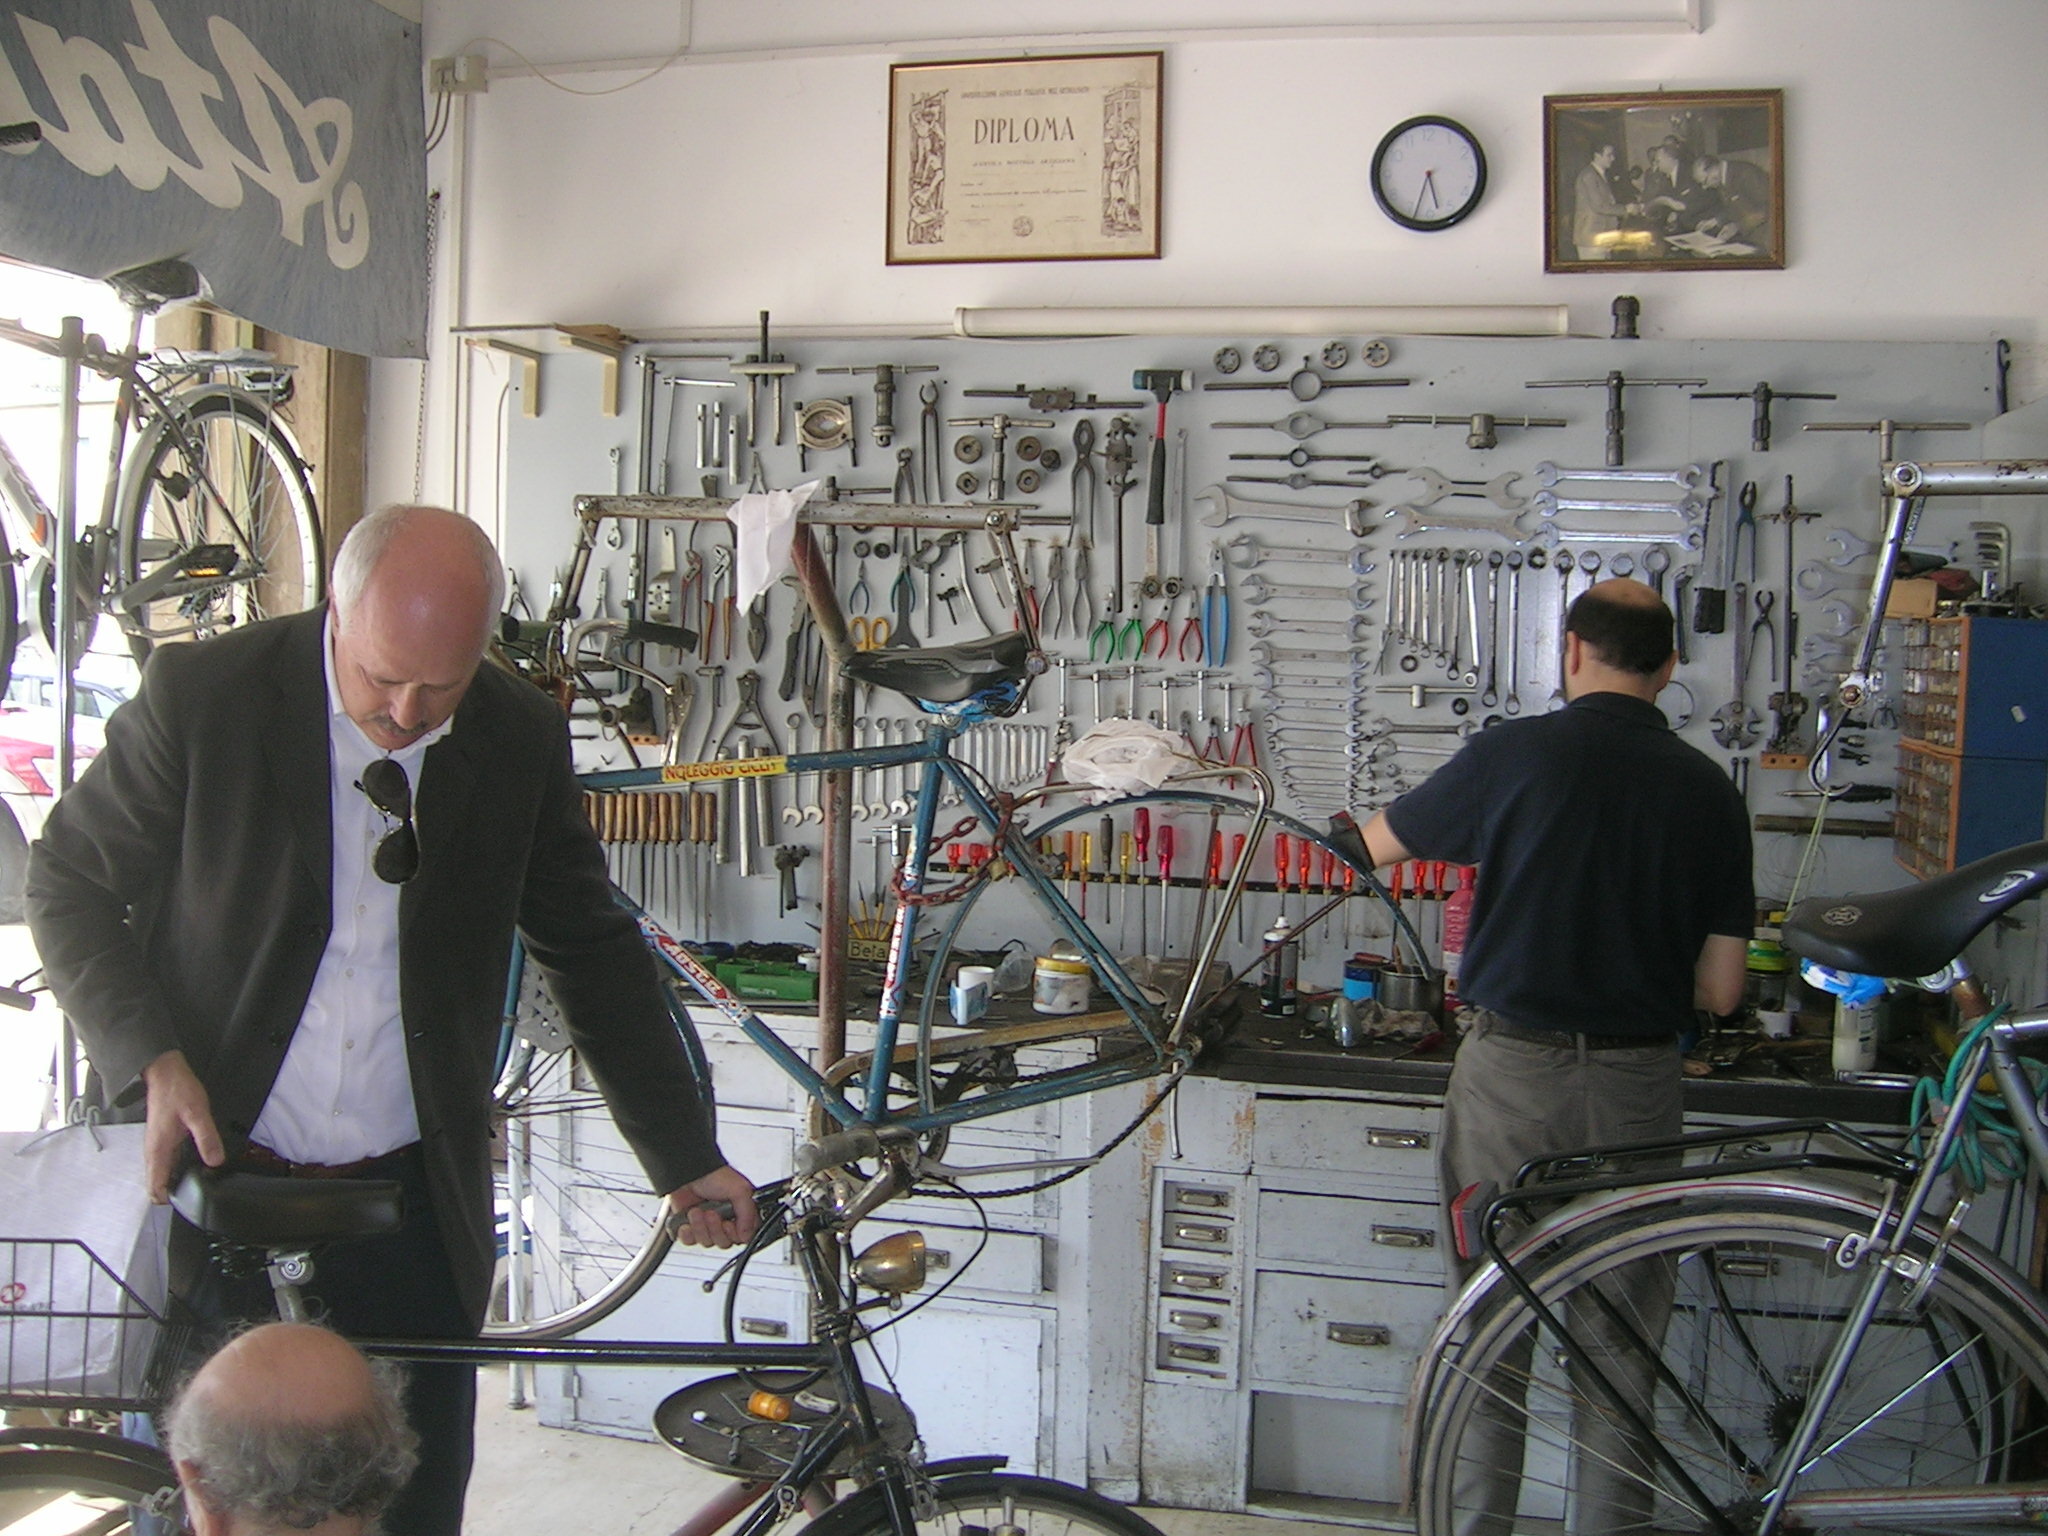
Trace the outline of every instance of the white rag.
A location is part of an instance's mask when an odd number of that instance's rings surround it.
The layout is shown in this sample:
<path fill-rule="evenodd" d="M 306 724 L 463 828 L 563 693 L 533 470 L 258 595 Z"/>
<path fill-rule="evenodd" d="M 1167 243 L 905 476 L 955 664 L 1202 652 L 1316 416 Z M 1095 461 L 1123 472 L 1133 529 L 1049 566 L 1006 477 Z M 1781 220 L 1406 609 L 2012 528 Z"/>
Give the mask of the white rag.
<path fill-rule="evenodd" d="M 744 611 L 788 569 L 797 513 L 817 489 L 820 482 L 815 480 L 790 489 L 743 494 L 733 505 L 728 515 L 736 530 L 735 600 L 739 609 Z"/>

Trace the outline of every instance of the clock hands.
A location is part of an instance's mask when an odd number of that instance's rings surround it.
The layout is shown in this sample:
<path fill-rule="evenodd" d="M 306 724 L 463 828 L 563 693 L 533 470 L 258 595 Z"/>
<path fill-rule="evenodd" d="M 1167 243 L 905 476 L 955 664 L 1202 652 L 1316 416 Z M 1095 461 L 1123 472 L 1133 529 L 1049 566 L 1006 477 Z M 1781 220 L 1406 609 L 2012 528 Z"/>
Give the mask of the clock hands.
<path fill-rule="evenodd" d="M 1411 216 L 1420 218 L 1425 195 L 1432 206 L 1440 209 L 1442 205 L 1435 189 L 1433 177 L 1433 169 L 1427 169 L 1424 173 L 1415 206 Z"/>

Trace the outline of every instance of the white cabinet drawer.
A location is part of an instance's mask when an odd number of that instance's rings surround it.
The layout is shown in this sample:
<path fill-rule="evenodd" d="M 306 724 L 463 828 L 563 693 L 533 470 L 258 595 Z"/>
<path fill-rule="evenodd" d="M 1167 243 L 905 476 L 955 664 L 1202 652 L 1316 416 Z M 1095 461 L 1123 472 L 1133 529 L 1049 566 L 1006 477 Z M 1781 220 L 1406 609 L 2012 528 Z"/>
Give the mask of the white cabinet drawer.
<path fill-rule="evenodd" d="M 1162 1213 L 1159 1244 L 1162 1249 L 1178 1253 L 1207 1253 L 1227 1256 L 1237 1250 L 1237 1226 L 1232 1220 L 1167 1211 Z"/>
<path fill-rule="evenodd" d="M 1258 1194 L 1257 1259 L 1261 1265 L 1278 1263 L 1322 1269 L 1335 1266 L 1398 1280 L 1432 1282 L 1446 1273 L 1436 1208 L 1428 1204 L 1364 1199 L 1266 1189 Z"/>
<path fill-rule="evenodd" d="M 1234 1267 L 1164 1256 L 1158 1263 L 1158 1291 L 1161 1296 L 1205 1300 L 1235 1298 L 1238 1286 Z"/>
<path fill-rule="evenodd" d="M 1235 1338 L 1237 1327 L 1236 1309 L 1225 1301 L 1199 1301 L 1183 1298 L 1161 1297 L 1157 1303 L 1156 1328 L 1161 1333 L 1216 1341 Z"/>
<path fill-rule="evenodd" d="M 1400 1284 L 1263 1270 L 1257 1276 L 1248 1368 L 1255 1383 L 1395 1395 L 1407 1392 L 1414 1365 L 1443 1307 L 1445 1294 L 1440 1286 Z"/>
<path fill-rule="evenodd" d="M 1441 1115 L 1437 1108 L 1372 1101 L 1260 1095 L 1253 1137 L 1254 1165 L 1262 1171 L 1275 1168 L 1367 1173 L 1406 1184 L 1432 1199 L 1436 1181 L 1437 1126 Z"/>

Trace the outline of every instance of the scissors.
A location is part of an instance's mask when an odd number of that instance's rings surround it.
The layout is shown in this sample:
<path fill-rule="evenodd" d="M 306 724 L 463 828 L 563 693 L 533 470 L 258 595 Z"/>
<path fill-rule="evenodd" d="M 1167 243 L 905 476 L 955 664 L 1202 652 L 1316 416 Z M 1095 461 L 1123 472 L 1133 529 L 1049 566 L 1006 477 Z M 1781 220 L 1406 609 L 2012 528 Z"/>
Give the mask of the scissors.
<path fill-rule="evenodd" d="M 873 617 L 857 616 L 848 620 L 848 631 L 855 648 L 862 651 L 876 650 L 887 646 L 891 633 L 891 621 L 886 617 Z"/>

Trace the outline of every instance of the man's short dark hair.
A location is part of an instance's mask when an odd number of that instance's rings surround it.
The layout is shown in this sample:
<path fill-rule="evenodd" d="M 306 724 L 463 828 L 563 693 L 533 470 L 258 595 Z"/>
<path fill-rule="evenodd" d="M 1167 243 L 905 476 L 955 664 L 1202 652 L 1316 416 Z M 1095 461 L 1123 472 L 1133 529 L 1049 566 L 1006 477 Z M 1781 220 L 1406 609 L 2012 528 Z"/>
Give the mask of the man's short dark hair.
<path fill-rule="evenodd" d="M 1617 601 L 1596 588 L 1584 592 L 1570 605 L 1565 626 L 1567 633 L 1578 635 L 1605 665 L 1643 676 L 1653 676 L 1674 653 L 1675 621 L 1671 610 L 1660 597 L 1648 603 Z"/>
<path fill-rule="evenodd" d="M 222 1393 L 181 1390 L 166 1414 L 166 1446 L 172 1460 L 196 1466 L 200 1488 L 188 1491 L 204 1498 L 210 1507 L 267 1531 L 310 1530 L 336 1515 L 359 1517 L 371 1526 L 410 1477 L 416 1465 L 418 1440 L 403 1412 L 403 1369 L 391 1360 L 369 1360 L 372 1398 L 362 1409 L 337 1417 L 267 1417 L 221 1400 Z"/>

